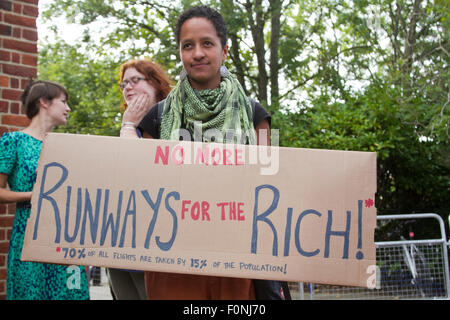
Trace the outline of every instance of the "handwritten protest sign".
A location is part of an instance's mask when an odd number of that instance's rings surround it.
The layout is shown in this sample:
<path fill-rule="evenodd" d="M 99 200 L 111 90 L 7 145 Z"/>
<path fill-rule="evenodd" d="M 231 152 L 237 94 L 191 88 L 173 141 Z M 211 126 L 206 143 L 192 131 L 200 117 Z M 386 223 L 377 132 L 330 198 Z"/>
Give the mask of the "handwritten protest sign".
<path fill-rule="evenodd" d="M 43 145 L 23 249 L 22 260 L 171 272 L 336 284 L 340 285 L 371 286 L 375 279 L 375 256 L 374 231 L 376 224 L 374 197 L 376 190 L 376 153 L 217 144 L 63 134 L 48 134 Z"/>

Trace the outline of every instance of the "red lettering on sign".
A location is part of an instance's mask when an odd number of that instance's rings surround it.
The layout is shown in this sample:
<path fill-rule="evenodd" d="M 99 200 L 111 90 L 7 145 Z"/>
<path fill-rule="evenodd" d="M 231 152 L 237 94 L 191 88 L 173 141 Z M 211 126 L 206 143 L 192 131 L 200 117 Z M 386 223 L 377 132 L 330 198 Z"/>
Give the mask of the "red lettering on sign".
<path fill-rule="evenodd" d="M 185 218 L 185 213 L 188 212 L 188 208 L 185 206 L 191 203 L 191 201 L 189 200 L 183 200 L 182 202 L 181 219 L 184 220 Z"/>
<path fill-rule="evenodd" d="M 206 201 L 195 201 L 190 208 L 189 210 L 188 206 L 193 202 L 190 200 L 184 200 L 182 201 L 181 212 L 181 219 L 184 220 L 186 216 L 186 213 L 190 212 L 191 219 L 195 221 L 199 220 L 201 213 L 201 220 L 204 221 L 210 221 L 210 216 L 208 211 L 210 207 L 210 204 Z"/>
<path fill-rule="evenodd" d="M 230 220 L 244 221 L 245 220 L 245 216 L 243 214 L 244 210 L 243 212 L 242 206 L 245 204 L 241 202 L 235 203 L 237 202 L 220 202 L 222 203 L 217 203 L 217 206 L 221 208 L 221 220 L 226 220 L 226 207 L 228 207 L 229 219 Z"/>
<path fill-rule="evenodd" d="M 163 164 L 166 165 L 168 164 L 169 149 L 169 145 L 165 147 L 165 152 L 163 152 L 161 146 L 157 146 L 157 148 L 155 158 L 155 162 L 153 163 L 157 164 L 159 163 L 159 159 L 161 159 Z"/>

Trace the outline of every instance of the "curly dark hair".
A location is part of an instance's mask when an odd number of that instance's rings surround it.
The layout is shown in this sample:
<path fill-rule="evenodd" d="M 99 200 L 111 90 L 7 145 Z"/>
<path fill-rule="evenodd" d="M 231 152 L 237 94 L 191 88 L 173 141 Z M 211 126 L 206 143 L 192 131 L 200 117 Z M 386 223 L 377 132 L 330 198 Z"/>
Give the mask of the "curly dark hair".
<path fill-rule="evenodd" d="M 205 6 L 197 6 L 189 9 L 183 12 L 179 17 L 176 25 L 175 34 L 177 45 L 179 45 L 180 41 L 180 34 L 182 25 L 188 20 L 192 18 L 201 17 L 208 19 L 212 23 L 216 30 L 217 34 L 221 40 L 222 47 L 225 47 L 227 42 L 227 26 L 224 19 L 220 13 L 213 9 L 209 7 Z"/>

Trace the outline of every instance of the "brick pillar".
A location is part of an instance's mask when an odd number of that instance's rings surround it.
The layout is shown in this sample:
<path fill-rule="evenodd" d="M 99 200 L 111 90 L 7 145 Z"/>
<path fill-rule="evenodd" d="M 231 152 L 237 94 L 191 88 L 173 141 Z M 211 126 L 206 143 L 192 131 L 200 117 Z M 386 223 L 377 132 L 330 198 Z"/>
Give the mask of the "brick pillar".
<path fill-rule="evenodd" d="M 29 122 L 25 115 L 23 108 L 20 102 L 20 96 L 28 80 L 37 76 L 37 34 L 36 19 L 38 15 L 38 0 L 0 0 L 0 136 L 5 132 L 19 130 L 27 126 Z M 8 205 L 0 204 L 0 299 L 6 299 L 6 262 L 12 225 L 14 217 L 15 205 Z"/>

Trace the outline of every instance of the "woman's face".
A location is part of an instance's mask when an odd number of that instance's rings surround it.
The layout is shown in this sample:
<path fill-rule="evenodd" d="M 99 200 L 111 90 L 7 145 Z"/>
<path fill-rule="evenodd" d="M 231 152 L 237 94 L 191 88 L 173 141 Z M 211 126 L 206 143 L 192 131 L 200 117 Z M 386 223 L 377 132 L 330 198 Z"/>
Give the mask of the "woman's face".
<path fill-rule="evenodd" d="M 222 47 L 220 37 L 218 36 L 214 26 L 208 19 L 201 17 L 195 17 L 184 22 L 180 30 L 180 41 L 179 46 L 181 60 L 190 80 L 191 86 L 195 89 L 199 90 L 208 89 L 214 89 L 218 87 L 221 81 L 220 68 L 228 53 L 228 46 Z"/>
<path fill-rule="evenodd" d="M 47 109 L 47 113 L 50 118 L 55 126 L 60 125 L 65 125 L 67 121 L 68 113 L 70 112 L 70 108 L 67 103 L 67 98 L 65 94 L 61 92 L 60 96 L 57 97 L 51 100 L 50 104 L 49 104 Z"/>
<path fill-rule="evenodd" d="M 149 96 L 152 103 L 152 105 L 157 102 L 157 93 L 155 87 L 149 82 L 143 74 L 139 72 L 134 68 L 130 67 L 131 68 L 126 69 L 123 76 L 122 82 L 125 86 L 123 88 L 122 93 L 125 100 L 128 105 L 131 102 L 139 95 L 145 93 Z"/>

